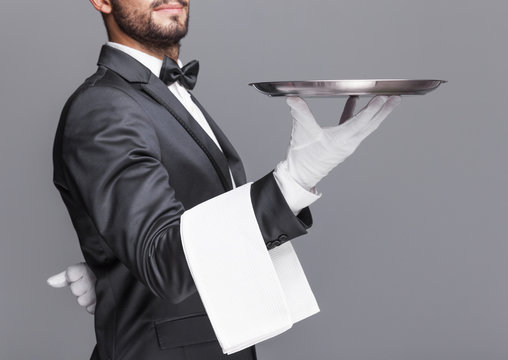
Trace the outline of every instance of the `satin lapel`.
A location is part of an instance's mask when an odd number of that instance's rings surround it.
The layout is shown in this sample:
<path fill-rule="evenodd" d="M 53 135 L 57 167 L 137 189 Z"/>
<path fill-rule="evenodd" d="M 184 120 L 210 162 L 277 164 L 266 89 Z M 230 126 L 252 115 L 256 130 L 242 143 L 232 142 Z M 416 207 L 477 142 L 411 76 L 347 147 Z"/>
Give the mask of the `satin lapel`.
<path fill-rule="evenodd" d="M 213 131 L 228 161 L 236 186 L 240 186 L 246 183 L 246 177 L 245 170 L 239 155 L 236 151 L 233 146 L 222 131 L 214 121 L 211 117 L 201 105 L 194 96 L 191 95 L 191 98 L 201 111 L 205 117 Z"/>
<path fill-rule="evenodd" d="M 218 147 L 181 103 L 160 79 L 152 74 L 148 83 L 140 85 L 144 91 L 168 110 L 173 117 L 177 120 L 204 152 L 214 167 L 226 191 L 231 190 L 232 186 L 227 159 Z"/>

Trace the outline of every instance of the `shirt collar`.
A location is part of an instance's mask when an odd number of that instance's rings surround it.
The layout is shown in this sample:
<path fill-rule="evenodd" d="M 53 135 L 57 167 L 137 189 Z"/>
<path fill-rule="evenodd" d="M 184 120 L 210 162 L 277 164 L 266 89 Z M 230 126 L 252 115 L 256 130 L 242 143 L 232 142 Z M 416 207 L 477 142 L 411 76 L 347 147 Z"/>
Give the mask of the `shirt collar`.
<path fill-rule="evenodd" d="M 119 43 L 109 41 L 105 44 L 122 51 L 126 53 L 141 63 L 151 71 L 155 76 L 159 77 L 163 62 L 163 61 L 153 56 L 141 51 Z M 180 67 L 183 65 L 179 58 L 177 62 Z"/>

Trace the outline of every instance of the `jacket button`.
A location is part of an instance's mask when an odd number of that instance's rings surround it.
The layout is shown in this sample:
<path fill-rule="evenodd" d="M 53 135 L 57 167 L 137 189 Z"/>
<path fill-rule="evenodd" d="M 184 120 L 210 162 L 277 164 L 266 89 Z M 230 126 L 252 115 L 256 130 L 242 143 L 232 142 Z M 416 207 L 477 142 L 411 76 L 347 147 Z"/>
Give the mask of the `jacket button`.
<path fill-rule="evenodd" d="M 281 234 L 278 238 L 278 239 L 280 242 L 284 242 L 288 240 L 288 235 L 286 234 Z"/>
<path fill-rule="evenodd" d="M 266 241 L 266 245 L 267 249 L 271 249 L 275 246 L 274 245 L 272 241 L 268 241 L 267 243 Z"/>
<path fill-rule="evenodd" d="M 272 244 L 275 246 L 273 247 L 281 245 L 281 241 L 278 240 L 274 240 Z"/>

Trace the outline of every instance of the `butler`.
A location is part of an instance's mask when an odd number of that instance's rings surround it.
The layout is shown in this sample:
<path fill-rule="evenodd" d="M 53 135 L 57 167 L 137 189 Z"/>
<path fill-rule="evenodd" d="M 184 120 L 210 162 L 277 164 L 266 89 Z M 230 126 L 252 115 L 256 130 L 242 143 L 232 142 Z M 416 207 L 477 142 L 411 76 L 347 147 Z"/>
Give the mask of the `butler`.
<path fill-rule="evenodd" d="M 315 186 L 329 171 L 353 152 L 361 141 L 377 127 L 399 101 L 398 97 L 376 97 L 360 112 L 344 124 L 324 130 L 318 126 L 303 99 L 288 99 L 294 121 L 292 136 L 287 158 L 278 164 L 275 171 L 252 183 L 247 183 L 242 163 L 230 142 L 190 92 L 196 81 L 199 65 L 196 60 L 182 67 L 179 58 L 179 41 L 188 33 L 189 1 L 139 0 L 90 0 L 103 17 L 109 40 L 101 49 L 97 71 L 74 92 L 63 109 L 54 144 L 54 181 L 68 209 L 86 261 L 96 278 L 95 328 L 97 343 L 91 359 L 256 359 L 254 344 L 287 330 L 292 324 L 317 312 L 317 304 L 289 240 L 306 233 L 312 222 L 308 206 L 319 197 Z"/>

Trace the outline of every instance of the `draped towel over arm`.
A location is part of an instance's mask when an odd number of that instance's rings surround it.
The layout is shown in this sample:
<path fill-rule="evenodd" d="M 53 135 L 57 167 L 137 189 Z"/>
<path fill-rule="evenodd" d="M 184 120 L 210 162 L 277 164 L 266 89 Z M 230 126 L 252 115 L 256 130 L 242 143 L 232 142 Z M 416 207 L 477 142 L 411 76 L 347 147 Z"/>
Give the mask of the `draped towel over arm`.
<path fill-rule="evenodd" d="M 189 268 L 216 335 L 224 353 L 231 354 L 279 334 L 289 329 L 294 323 L 319 312 L 319 308 L 296 254 L 290 241 L 268 252 L 257 223 L 250 196 L 251 182 L 200 204 L 184 212 L 181 218 L 180 232 L 184 251 Z"/>

